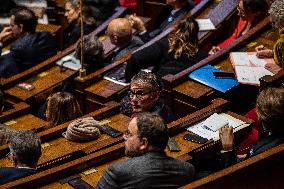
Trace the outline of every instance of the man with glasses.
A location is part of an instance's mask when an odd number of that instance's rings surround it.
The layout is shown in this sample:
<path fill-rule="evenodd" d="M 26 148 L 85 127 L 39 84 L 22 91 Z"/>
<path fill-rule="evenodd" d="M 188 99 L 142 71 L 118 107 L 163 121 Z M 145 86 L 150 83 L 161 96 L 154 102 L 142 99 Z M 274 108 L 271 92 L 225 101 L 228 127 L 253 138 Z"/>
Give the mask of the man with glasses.
<path fill-rule="evenodd" d="M 47 32 L 36 32 L 37 21 L 37 17 L 35 16 L 34 12 L 24 7 L 12 9 L 10 20 L 10 26 L 4 28 L 0 33 L 0 53 L 1 51 L 1 43 L 6 39 L 11 37 L 17 40 L 11 45 L 10 49 L 10 53 L 6 55 L 0 56 L 0 77 L 9 77 L 27 69 L 41 62 L 51 56 L 55 54 L 57 50 L 57 45 L 55 40 L 51 34 Z"/>
<path fill-rule="evenodd" d="M 155 74 L 143 71 L 141 71 L 133 77 L 131 81 L 129 95 L 124 98 L 121 103 L 121 112 L 126 115 L 134 118 L 136 114 L 142 112 L 150 112 L 155 113 L 161 116 L 167 123 L 173 121 L 174 117 L 172 112 L 168 106 L 164 102 L 160 97 L 162 89 L 160 85 L 160 81 L 158 79 Z"/>
<path fill-rule="evenodd" d="M 41 155 L 41 145 L 40 138 L 35 134 L 31 131 L 18 131 L 13 134 L 10 139 L 9 148 L 10 148 L 10 152 L 7 156 L 12 162 L 14 167 L 4 167 L 0 168 L 0 184 L 1 184 L 27 176 L 36 173 L 35 169 L 39 159 Z"/>
<path fill-rule="evenodd" d="M 167 156 L 164 151 L 166 147 L 169 137 L 167 128 L 161 117 L 155 114 L 147 113 L 140 113 L 130 121 L 127 132 L 124 134 L 125 144 L 125 154 L 131 158 L 123 162 L 116 164 L 110 166 L 105 172 L 95 188 L 145 188 L 177 188 L 191 181 L 195 172 L 193 165 L 189 163 L 176 160 Z"/>

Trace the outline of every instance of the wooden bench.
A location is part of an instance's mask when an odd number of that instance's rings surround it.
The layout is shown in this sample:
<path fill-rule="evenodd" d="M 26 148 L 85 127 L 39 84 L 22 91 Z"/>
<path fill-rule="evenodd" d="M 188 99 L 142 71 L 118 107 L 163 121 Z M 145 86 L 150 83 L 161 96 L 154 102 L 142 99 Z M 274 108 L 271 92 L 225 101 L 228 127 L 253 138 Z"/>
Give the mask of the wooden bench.
<path fill-rule="evenodd" d="M 107 147 L 104 143 L 90 146 L 80 150 L 87 155 L 79 157 L 75 160 L 65 162 L 59 166 L 48 169 L 31 176 L 9 183 L 12 185 L 7 185 L 7 187 L 16 187 L 30 186 L 32 182 L 33 186 L 42 185 L 61 178 L 89 169 L 95 166 L 99 166 L 108 161 L 113 160 L 113 158 L 119 158 L 124 156 L 124 145 L 122 142 L 124 141 L 122 137 L 119 137 L 117 142 Z M 207 107 L 203 109 L 171 123 L 168 126 L 170 130 L 170 135 L 176 137 L 177 140 L 182 140 L 184 133 L 185 129 L 189 126 L 194 124 L 210 115 L 223 109 L 227 102 L 222 99 L 216 99 Z M 201 146 L 195 143 L 185 142 L 189 144 L 181 143 L 182 152 L 172 153 L 166 152 L 174 156 L 172 157 L 176 157 L 189 152 Z M 127 128 L 127 124 L 124 123 L 125 130 Z M 110 139 L 103 141 L 110 143 Z M 102 144 L 104 144 L 105 148 L 102 148 Z M 99 151 L 97 147 L 101 147 Z"/>
<path fill-rule="evenodd" d="M 89 84 L 89 80 L 96 81 L 93 85 L 87 86 L 85 90 L 80 92 L 87 95 L 87 99 L 91 99 L 97 103 L 104 103 L 111 100 L 119 101 L 122 95 L 121 94 L 128 88 L 102 78 L 102 76 L 105 72 L 100 71 L 95 72 L 85 79 L 85 82 Z M 211 10 L 210 6 L 208 4 L 212 5 L 213 1 L 210 1 L 210 3 L 201 4 L 205 7 L 196 7 L 200 9 L 205 8 L 206 15 L 210 17 L 210 18 L 214 20 L 214 24 L 218 27 L 227 19 L 232 16 L 236 9 L 237 1 L 234 0 L 230 1 L 223 1 Z M 201 32 L 200 35 L 200 39 L 208 38 L 214 32 Z M 172 30 L 169 29 L 152 40 L 155 41 L 165 36 Z M 118 62 L 121 64 L 114 64 L 112 68 L 113 69 L 120 66 L 125 62 Z M 220 14 L 220 10 L 225 7 L 227 8 L 225 14 Z M 86 86 L 80 80 L 76 86 Z M 193 13 L 197 13 L 201 14 L 199 10 L 193 9 Z M 144 47 L 148 46 L 148 43 L 143 46 Z M 150 41 L 149 44 L 154 43 Z"/>
<path fill-rule="evenodd" d="M 162 78 L 167 89 L 172 92 L 172 94 L 182 101 L 193 105 L 205 103 L 212 98 L 220 97 L 224 97 L 224 95 L 213 89 L 197 82 L 188 79 L 188 74 L 197 69 L 205 65 L 209 64 L 213 65 L 217 68 L 227 72 L 234 72 L 231 64 L 229 58 L 229 53 L 233 51 L 254 51 L 254 48 L 258 45 L 263 44 L 268 47 L 272 48 L 274 43 L 277 38 L 277 33 L 273 32 L 269 24 L 269 19 L 267 18 L 246 34 L 215 54 L 205 59 L 193 66 L 175 75 L 168 75 Z M 244 88 L 246 86 L 240 85 Z M 254 87 L 247 87 L 248 89 Z M 238 92 L 238 90 L 235 91 Z"/>
<path fill-rule="evenodd" d="M 282 178 L 283 170 L 284 166 L 283 162 L 284 154 L 284 144 L 281 144 L 262 153 L 227 168 L 184 186 L 182 188 L 186 189 L 187 188 L 210 189 L 221 188 L 219 187 L 226 188 L 236 189 L 240 188 L 244 189 L 259 188 L 272 188 L 270 189 L 282 188 L 283 183 Z"/>

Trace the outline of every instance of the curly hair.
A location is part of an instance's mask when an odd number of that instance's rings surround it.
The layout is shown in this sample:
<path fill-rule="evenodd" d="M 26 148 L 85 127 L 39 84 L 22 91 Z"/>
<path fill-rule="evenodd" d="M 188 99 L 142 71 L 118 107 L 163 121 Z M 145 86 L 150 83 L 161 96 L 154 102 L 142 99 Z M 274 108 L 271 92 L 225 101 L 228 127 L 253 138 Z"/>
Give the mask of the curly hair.
<path fill-rule="evenodd" d="M 282 88 L 267 88 L 263 90 L 262 90 L 258 96 L 257 99 L 256 108 L 258 117 L 261 124 L 267 129 L 273 133 L 284 133 L 284 129 L 283 125 L 284 119 L 284 89 Z"/>
<path fill-rule="evenodd" d="M 180 58 L 182 54 L 186 55 L 190 58 L 194 57 L 197 54 L 198 50 L 198 37 L 199 27 L 196 21 L 190 17 L 188 17 L 180 22 L 176 29 L 170 34 L 168 38 L 169 46 L 169 53 L 173 53 L 175 58 L 176 59 Z"/>
<path fill-rule="evenodd" d="M 269 14 L 274 18 L 282 22 L 284 22 L 284 1 L 282 0 L 275 0 L 271 5 L 270 9 L 269 10 Z"/>
<path fill-rule="evenodd" d="M 162 90 L 161 83 L 160 79 L 153 73 L 144 71 L 140 71 L 139 73 L 134 76 L 133 77 L 131 80 L 131 85 L 136 84 L 144 84 L 149 87 L 151 91 L 161 92 L 160 91 Z"/>

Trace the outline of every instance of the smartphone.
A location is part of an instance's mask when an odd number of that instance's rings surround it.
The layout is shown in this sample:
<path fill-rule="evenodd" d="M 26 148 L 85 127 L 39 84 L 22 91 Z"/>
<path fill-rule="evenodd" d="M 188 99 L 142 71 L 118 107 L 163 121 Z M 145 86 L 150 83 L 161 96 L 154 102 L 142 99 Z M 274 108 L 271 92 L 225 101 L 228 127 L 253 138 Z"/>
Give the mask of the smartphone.
<path fill-rule="evenodd" d="M 198 135 L 192 134 L 189 133 L 189 134 L 184 135 L 184 139 L 188 141 L 189 141 L 200 144 L 201 144 L 205 143 L 209 140 Z"/>
<path fill-rule="evenodd" d="M 234 73 L 224 72 L 213 72 L 214 77 L 217 78 L 235 78 L 235 74 Z"/>
<path fill-rule="evenodd" d="M 27 91 L 30 91 L 34 89 L 35 87 L 32 85 L 28 83 L 22 82 L 24 83 L 19 83 L 17 86 L 17 87 Z"/>

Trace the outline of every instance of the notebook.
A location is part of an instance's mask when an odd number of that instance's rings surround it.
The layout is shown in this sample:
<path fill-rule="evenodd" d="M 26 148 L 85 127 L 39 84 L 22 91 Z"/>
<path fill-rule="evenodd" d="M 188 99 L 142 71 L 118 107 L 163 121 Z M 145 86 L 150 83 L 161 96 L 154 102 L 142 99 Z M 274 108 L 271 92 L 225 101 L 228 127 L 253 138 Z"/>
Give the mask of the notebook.
<path fill-rule="evenodd" d="M 206 65 L 206 66 L 200 68 L 196 70 L 189 74 L 189 78 L 190 78 L 201 83 L 210 87 L 223 93 L 225 93 L 231 89 L 239 85 L 239 82 L 234 78 L 215 78 L 215 75 L 214 77 L 213 72 L 224 72 L 210 65 Z"/>
<path fill-rule="evenodd" d="M 265 68 L 265 64 L 270 63 L 274 63 L 274 61 L 272 58 L 266 59 L 261 59 L 256 56 L 256 52 L 233 52 L 231 53 L 230 54 L 230 60 L 235 70 L 236 75 L 239 82 L 243 84 L 256 85 L 260 85 L 260 83 L 259 79 L 262 77 L 266 75 L 274 75 L 274 74 Z"/>

